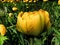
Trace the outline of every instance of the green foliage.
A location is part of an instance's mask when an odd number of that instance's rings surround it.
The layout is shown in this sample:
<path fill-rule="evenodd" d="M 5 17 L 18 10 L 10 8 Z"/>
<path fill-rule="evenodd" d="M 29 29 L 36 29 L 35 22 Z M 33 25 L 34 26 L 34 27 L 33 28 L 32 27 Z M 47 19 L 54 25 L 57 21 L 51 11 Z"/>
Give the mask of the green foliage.
<path fill-rule="evenodd" d="M 0 45 L 3 45 L 4 41 L 8 39 L 6 36 L 1 36 L 0 34 Z"/>
<path fill-rule="evenodd" d="M 7 33 L 6 33 L 7 38 L 5 36 L 3 40 L 0 40 L 2 41 L 5 40 L 5 42 L 4 45 L 60 45 L 59 41 L 60 42 L 60 7 L 55 0 L 54 2 L 50 2 L 49 0 L 48 2 L 42 2 L 42 1 L 39 1 L 39 2 L 34 3 L 32 2 L 32 3 L 24 3 L 24 2 L 13 2 L 13 3 L 8 3 L 8 2 L 3 3 L 2 2 L 0 3 L 1 6 L 0 6 L 0 10 L 2 10 L 2 11 L 0 11 L 1 13 L 0 13 L 0 23 L 4 24 L 6 27 L 7 28 Z M 50 16 L 51 24 L 52 25 L 50 29 L 46 31 L 44 30 L 44 32 L 41 33 L 38 37 L 34 37 L 34 36 L 28 36 L 17 31 L 17 29 L 16 29 L 16 21 L 17 21 L 17 16 L 20 11 L 24 11 L 25 12 L 25 11 L 34 11 L 35 10 L 43 9 L 48 11 L 50 15 L 49 16 Z M 12 10 L 12 7 L 14 7 L 14 6 L 17 7 L 18 9 L 17 11 L 14 11 Z M 9 17 L 9 13 L 13 13 L 13 16 Z M 8 38 L 8 40 L 5 40 L 6 39 Z M 4 11 L 2 12 L 2 11 Z M 3 13 L 3 12 L 5 12 Z M 3 15 L 1 16 L 1 15 Z M 27 4 L 28 4 L 28 5 Z M 28 7 L 28 8 L 27 8 Z M 33 17 L 32 17 L 33 18 Z M 1 38 L 1 37 L 0 37 Z M 1 42 L 0 43 L 1 43 Z"/>

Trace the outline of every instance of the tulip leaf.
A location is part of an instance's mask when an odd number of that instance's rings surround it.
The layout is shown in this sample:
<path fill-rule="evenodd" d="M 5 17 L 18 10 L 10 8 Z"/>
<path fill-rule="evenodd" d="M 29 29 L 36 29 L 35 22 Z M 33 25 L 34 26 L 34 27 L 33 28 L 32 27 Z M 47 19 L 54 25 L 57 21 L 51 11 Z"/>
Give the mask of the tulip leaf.
<path fill-rule="evenodd" d="M 1 36 L 0 34 L 0 45 L 3 45 L 4 41 L 8 39 L 6 36 Z"/>

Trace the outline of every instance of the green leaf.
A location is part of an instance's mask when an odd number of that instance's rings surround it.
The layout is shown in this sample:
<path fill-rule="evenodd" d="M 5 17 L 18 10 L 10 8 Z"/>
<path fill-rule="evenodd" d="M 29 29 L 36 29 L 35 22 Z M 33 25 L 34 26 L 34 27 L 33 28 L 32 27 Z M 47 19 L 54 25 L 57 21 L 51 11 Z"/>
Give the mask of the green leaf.
<path fill-rule="evenodd" d="M 0 16 L 4 16 L 4 10 L 0 9 Z"/>
<path fill-rule="evenodd" d="M 35 41 L 34 45 L 42 45 L 42 43 L 41 39 L 34 38 L 36 39 L 34 39 Z"/>
<path fill-rule="evenodd" d="M 0 45 L 3 45 L 4 41 L 8 39 L 6 36 L 4 36 L 0 35 Z"/>

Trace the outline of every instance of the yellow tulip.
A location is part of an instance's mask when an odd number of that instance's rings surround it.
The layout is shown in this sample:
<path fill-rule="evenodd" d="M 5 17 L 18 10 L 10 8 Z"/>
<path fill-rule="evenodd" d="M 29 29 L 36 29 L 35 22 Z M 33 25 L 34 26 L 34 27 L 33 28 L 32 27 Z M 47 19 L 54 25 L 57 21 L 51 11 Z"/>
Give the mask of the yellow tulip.
<path fill-rule="evenodd" d="M 17 22 L 16 26 L 18 31 L 28 35 L 32 35 L 37 36 L 43 31 L 45 25 L 50 27 L 48 23 L 49 21 L 50 23 L 49 16 L 48 12 L 43 10 L 38 10 L 40 11 L 27 12 L 21 12 L 19 13 L 17 18 Z"/>
<path fill-rule="evenodd" d="M 4 25 L 2 24 L 0 24 L 0 33 L 1 35 L 5 35 L 6 33 L 6 29 Z"/>

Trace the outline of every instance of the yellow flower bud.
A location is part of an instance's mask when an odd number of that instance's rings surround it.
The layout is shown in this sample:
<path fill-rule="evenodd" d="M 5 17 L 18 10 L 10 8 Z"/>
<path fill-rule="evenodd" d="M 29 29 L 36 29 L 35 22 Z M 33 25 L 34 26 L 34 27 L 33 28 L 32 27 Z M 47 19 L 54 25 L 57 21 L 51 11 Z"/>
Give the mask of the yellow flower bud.
<path fill-rule="evenodd" d="M 34 0 L 35 3 L 37 0 Z"/>
<path fill-rule="evenodd" d="M 43 0 L 43 2 L 49 1 L 47 0 Z"/>
<path fill-rule="evenodd" d="M 17 11 L 19 9 L 17 7 L 13 7 L 12 9 L 13 11 Z"/>
<path fill-rule="evenodd" d="M 28 2 L 28 0 L 23 0 L 23 2 Z"/>
<path fill-rule="evenodd" d="M 29 2 L 32 2 L 32 0 L 29 0 Z"/>
<path fill-rule="evenodd" d="M 9 13 L 9 17 L 12 17 L 13 13 Z"/>
<path fill-rule="evenodd" d="M 58 1 L 58 5 L 60 5 L 60 0 Z"/>

